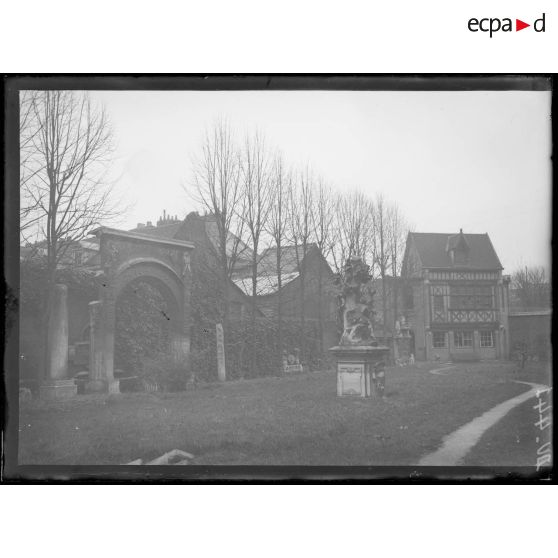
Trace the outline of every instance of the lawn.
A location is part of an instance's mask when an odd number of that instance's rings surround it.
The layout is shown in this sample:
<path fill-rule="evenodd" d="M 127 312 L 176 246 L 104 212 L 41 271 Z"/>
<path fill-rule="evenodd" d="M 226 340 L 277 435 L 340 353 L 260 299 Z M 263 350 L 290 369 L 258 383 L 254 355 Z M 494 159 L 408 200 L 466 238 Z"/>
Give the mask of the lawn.
<path fill-rule="evenodd" d="M 514 409 L 492 428 L 483 435 L 477 444 L 465 458 L 463 465 L 498 466 L 505 466 L 511 463 L 520 466 L 536 466 L 543 445 L 551 440 L 551 426 L 541 428 L 539 409 L 536 409 L 539 399 L 533 398 Z M 549 378 L 545 376 L 543 367 L 529 364 L 526 370 L 521 373 L 521 380 L 550 385 Z M 544 402 L 549 402 L 550 396 L 546 395 L 541 398 Z M 542 409 L 547 405 L 544 403 Z"/>
<path fill-rule="evenodd" d="M 529 388 L 511 381 L 516 375 L 508 363 L 478 363 L 458 366 L 446 375 L 430 374 L 428 365 L 388 369 L 386 400 L 336 397 L 336 374 L 331 371 L 309 373 L 291 377 L 237 381 L 181 393 L 132 394 L 84 396 L 61 402 L 30 401 L 21 403 L 19 433 L 19 464 L 58 464 L 62 465 L 123 464 L 139 458 L 150 460 L 176 447 L 196 456 L 192 464 L 205 465 L 415 465 L 423 454 L 436 450 L 443 437 L 495 405 Z"/>

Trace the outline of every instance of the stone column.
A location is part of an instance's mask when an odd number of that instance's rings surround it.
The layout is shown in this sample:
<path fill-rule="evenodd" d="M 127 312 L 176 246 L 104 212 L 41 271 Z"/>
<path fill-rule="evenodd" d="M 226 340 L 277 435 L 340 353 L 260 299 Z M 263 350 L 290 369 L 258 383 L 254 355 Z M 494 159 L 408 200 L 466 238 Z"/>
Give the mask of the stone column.
<path fill-rule="evenodd" d="M 220 324 L 216 324 L 216 340 L 218 372 L 218 379 L 222 382 L 226 381 L 225 349 L 224 342 L 224 333 L 222 324 L 218 323 Z"/>
<path fill-rule="evenodd" d="M 86 393 L 119 393 L 119 381 L 114 379 L 113 372 L 114 332 L 114 308 L 110 309 L 111 299 L 107 298 L 103 301 L 94 301 L 89 303 L 90 331 L 90 355 L 89 380 L 85 387 Z M 110 320 L 112 316 L 112 326 Z"/>
<path fill-rule="evenodd" d="M 190 253 L 186 250 L 182 255 L 183 262 L 182 275 L 183 286 L 182 315 L 182 330 L 183 336 L 181 340 L 181 355 L 185 368 L 185 373 L 189 376 L 189 382 L 196 382 L 196 372 L 192 367 L 190 358 L 191 342 L 192 317 L 191 296 L 192 283 L 191 262 Z"/>
<path fill-rule="evenodd" d="M 102 359 L 104 376 L 107 384 L 107 389 L 109 393 L 119 393 L 119 380 L 114 380 L 114 365 L 115 319 L 115 310 L 116 300 L 113 286 L 110 287 L 104 300 L 101 314 L 102 318 L 102 323 L 101 332 L 103 343 Z"/>
<path fill-rule="evenodd" d="M 102 301 L 91 301 L 89 305 L 90 344 L 89 375 L 89 379 L 85 387 L 86 392 L 90 393 L 95 392 L 104 392 L 107 388 L 103 365 L 103 342 L 101 322 L 102 306 Z"/>
<path fill-rule="evenodd" d="M 40 396 L 49 399 L 54 399 L 70 397 L 77 395 L 77 388 L 74 379 L 68 379 L 68 319 L 67 286 L 62 284 L 55 284 L 53 293 L 49 321 L 47 356 L 47 377 L 40 387 Z"/>
<path fill-rule="evenodd" d="M 478 329 L 473 330 L 473 350 L 476 355 L 480 358 L 481 357 L 480 338 L 480 333 Z"/>

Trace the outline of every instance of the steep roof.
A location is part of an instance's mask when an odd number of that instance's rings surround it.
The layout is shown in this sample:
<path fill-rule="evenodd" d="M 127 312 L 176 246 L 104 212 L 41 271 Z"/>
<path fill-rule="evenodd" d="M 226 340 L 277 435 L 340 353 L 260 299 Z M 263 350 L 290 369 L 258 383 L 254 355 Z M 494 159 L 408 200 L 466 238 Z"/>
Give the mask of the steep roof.
<path fill-rule="evenodd" d="M 302 247 L 292 246 L 283 246 L 281 249 L 281 265 L 282 273 L 288 274 L 289 273 L 298 272 L 298 259 L 302 257 Z M 259 262 L 259 267 L 263 272 L 274 273 L 276 272 L 277 258 L 277 247 L 270 247 L 262 252 Z M 315 248 L 315 244 L 309 244 L 307 247 L 307 254 L 310 250 Z M 297 249 L 298 251 L 298 258 L 297 255 Z"/>
<path fill-rule="evenodd" d="M 226 243 L 227 253 L 229 257 L 236 252 L 237 258 L 240 260 L 250 260 L 252 256 L 252 250 L 239 238 L 230 231 L 227 235 L 227 241 Z M 216 220 L 213 216 L 209 215 L 200 217 L 205 221 L 205 226 L 207 235 L 216 250 L 219 248 L 219 230 Z"/>
<path fill-rule="evenodd" d="M 450 269 L 458 266 L 453 265 L 448 249 L 457 239 L 458 235 L 454 233 L 449 234 L 443 233 L 415 233 L 409 233 L 409 239 L 413 242 L 422 265 L 425 268 L 443 268 Z M 469 248 L 468 261 L 465 267 L 473 269 L 481 269 L 485 270 L 494 269 L 503 269 L 488 234 L 462 234 Z"/>
<path fill-rule="evenodd" d="M 264 250 L 259 257 L 258 262 L 258 273 L 256 290 L 258 296 L 263 296 L 275 293 L 278 289 L 277 260 L 277 247 L 271 247 Z M 281 249 L 281 285 L 283 287 L 297 278 L 300 274 L 297 255 L 297 246 L 283 246 Z M 233 281 L 246 294 L 250 296 L 252 292 L 251 265 L 235 270 Z M 309 244 L 306 251 L 307 255 L 312 251 L 317 250 L 316 244 Z M 302 258 L 302 248 L 298 247 L 299 258 Z"/>

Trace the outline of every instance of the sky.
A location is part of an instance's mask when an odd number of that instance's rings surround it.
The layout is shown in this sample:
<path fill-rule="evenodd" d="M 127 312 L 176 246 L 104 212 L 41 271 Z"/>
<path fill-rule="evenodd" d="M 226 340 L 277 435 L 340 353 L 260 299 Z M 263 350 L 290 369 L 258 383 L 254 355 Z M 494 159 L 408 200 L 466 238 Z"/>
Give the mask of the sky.
<path fill-rule="evenodd" d="M 189 195 L 192 181 L 192 158 L 199 153 L 204 132 L 217 118 L 225 117 L 240 137 L 256 129 L 264 133 L 269 146 L 281 150 L 288 161 L 295 165 L 309 164 L 337 191 L 359 190 L 374 195 L 378 193 L 398 205 L 416 232 L 488 233 L 507 273 L 522 265 L 550 265 L 551 195 L 551 92 L 481 92 L 247 91 L 179 91 L 95 91 L 90 96 L 107 108 L 117 144 L 112 172 L 118 179 L 115 193 L 129 208 L 117 226 L 132 229 L 138 222 L 155 221 L 165 211 L 182 217 L 198 207 Z"/>

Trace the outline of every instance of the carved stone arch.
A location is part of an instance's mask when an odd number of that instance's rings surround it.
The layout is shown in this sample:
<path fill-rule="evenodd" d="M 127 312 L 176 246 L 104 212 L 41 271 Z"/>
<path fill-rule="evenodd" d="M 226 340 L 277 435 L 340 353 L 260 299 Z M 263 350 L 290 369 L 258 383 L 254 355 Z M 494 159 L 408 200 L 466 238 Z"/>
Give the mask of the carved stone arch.
<path fill-rule="evenodd" d="M 103 227 L 93 232 L 99 237 L 101 270 L 100 300 L 90 303 L 91 346 L 90 367 L 91 390 L 103 389 L 115 384 L 113 374 L 114 362 L 115 312 L 117 298 L 130 283 L 140 278 L 150 281 L 156 281 L 163 289 L 164 296 L 168 298 L 172 312 L 172 328 L 171 351 L 176 363 L 186 367 L 190 349 L 190 301 L 191 281 L 189 263 L 193 244 L 189 242 L 153 237 L 143 234 L 126 232 Z"/>
<path fill-rule="evenodd" d="M 114 282 L 114 296 L 116 301 L 127 286 L 135 281 L 140 279 L 148 281 L 153 280 L 163 287 L 163 294 L 169 303 L 169 307 L 181 325 L 184 317 L 180 311 L 184 304 L 184 285 L 183 281 L 170 266 L 163 262 L 154 258 L 137 258 L 124 263 L 115 271 Z"/>

